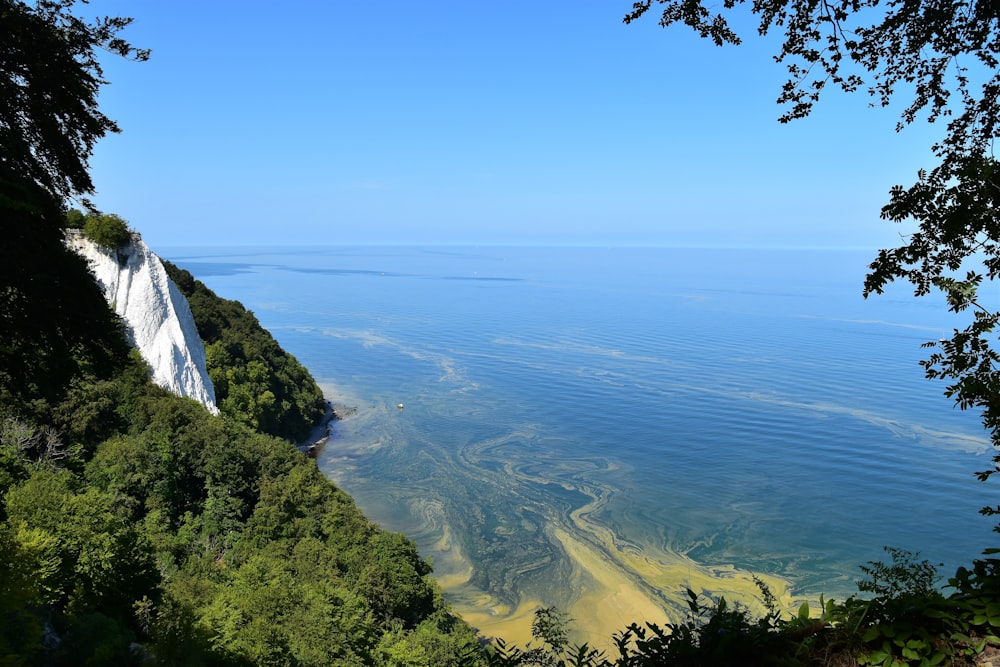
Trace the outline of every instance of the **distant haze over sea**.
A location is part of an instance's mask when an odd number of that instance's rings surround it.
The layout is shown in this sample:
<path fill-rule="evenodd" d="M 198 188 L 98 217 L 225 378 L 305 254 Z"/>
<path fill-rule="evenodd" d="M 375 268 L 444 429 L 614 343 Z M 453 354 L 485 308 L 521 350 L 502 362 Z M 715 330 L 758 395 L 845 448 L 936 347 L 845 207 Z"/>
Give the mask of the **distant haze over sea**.
<path fill-rule="evenodd" d="M 918 551 L 948 574 L 994 544 L 991 521 L 977 510 L 994 501 L 995 485 L 976 482 L 972 472 L 989 467 L 990 445 L 975 412 L 961 412 L 942 394 L 944 384 L 923 379 L 921 343 L 941 338 L 960 323 L 938 297 L 915 299 L 905 285 L 863 301 L 860 289 L 870 254 L 856 251 L 730 250 L 646 248 L 475 247 L 314 247 L 306 248 L 154 248 L 226 298 L 240 300 L 312 372 L 344 414 L 318 463 L 382 526 L 407 533 L 430 559 L 455 608 L 485 633 L 525 639 L 531 611 L 539 604 L 560 606 L 574 618 L 581 637 L 603 645 L 628 622 L 678 616 L 685 587 L 751 601 L 756 590 L 750 574 L 761 576 L 787 601 L 851 594 L 862 562 L 884 558 L 883 544 Z"/>

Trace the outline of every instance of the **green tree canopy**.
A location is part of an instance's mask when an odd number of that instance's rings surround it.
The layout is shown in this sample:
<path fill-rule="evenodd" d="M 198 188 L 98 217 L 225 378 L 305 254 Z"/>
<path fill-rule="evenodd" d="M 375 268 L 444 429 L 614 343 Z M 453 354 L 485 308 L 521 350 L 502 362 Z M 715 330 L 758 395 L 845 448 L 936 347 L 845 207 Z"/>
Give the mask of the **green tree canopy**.
<path fill-rule="evenodd" d="M 51 399 L 63 392 L 72 378 L 86 372 L 105 376 L 128 354 L 118 321 L 109 310 L 97 285 L 86 275 L 86 262 L 62 245 L 65 199 L 94 191 L 87 166 L 96 141 L 119 128 L 97 108 L 97 95 L 103 80 L 97 54 L 98 49 L 143 61 L 149 52 L 134 49 L 118 35 L 130 19 L 106 18 L 88 22 L 70 13 L 76 0 L 39 0 L 32 5 L 12 0 L 0 0 L 0 236 L 0 388 L 0 399 L 22 402 L 40 398 Z M 85 276 L 67 281 L 66 275 Z"/>
<path fill-rule="evenodd" d="M 923 363 L 928 377 L 950 380 L 946 393 L 963 408 L 978 408 L 996 446 L 1000 446 L 1000 354 L 994 349 L 1000 310 L 978 297 L 983 278 L 996 279 L 1000 273 L 1000 169 L 992 150 L 1000 131 L 1000 6 L 995 0 L 815 0 L 725 0 L 721 5 L 695 0 L 639 0 L 624 19 L 626 23 L 639 19 L 656 5 L 662 5 L 660 25 L 685 24 L 718 45 L 741 43 L 729 20 L 745 5 L 758 18 L 757 33 L 783 32 L 783 43 L 775 59 L 787 66 L 789 76 L 777 101 L 785 106 L 782 123 L 808 115 L 824 89 L 831 84 L 847 92 L 864 91 L 883 107 L 902 95 L 905 101 L 897 131 L 921 118 L 944 125 L 943 137 L 931 147 L 937 163 L 918 173 L 915 184 L 893 186 L 881 217 L 896 222 L 916 222 L 917 231 L 905 237 L 900 247 L 880 250 L 864 283 L 864 296 L 882 292 L 888 283 L 901 279 L 911 283 L 918 297 L 938 288 L 946 294 L 951 311 L 972 311 L 971 325 L 955 330 L 951 338 L 927 344 L 938 349 Z M 1000 454 L 996 455 L 992 469 L 978 473 L 983 480 L 1000 470 Z M 982 510 L 991 514 L 1000 513 L 999 506 Z"/>
<path fill-rule="evenodd" d="M 116 249 L 127 243 L 131 238 L 131 232 L 126 221 L 116 214 L 91 214 L 86 217 L 83 229 L 85 236 L 101 247 L 108 249 Z"/>
<path fill-rule="evenodd" d="M 120 236 L 125 222 L 112 216 L 65 216 L 65 199 L 93 190 L 86 168 L 94 142 L 116 126 L 96 108 L 96 92 L 102 81 L 94 50 L 100 47 L 128 57 L 145 58 L 115 36 L 128 20 L 81 21 L 69 13 L 74 0 L 41 0 L 34 5 L 0 0 L 0 315 L 0 664 L 367 665 L 395 664 L 456 666 L 459 655 L 480 655 L 471 630 L 449 614 L 414 545 L 371 524 L 347 496 L 326 479 L 315 464 L 287 442 L 258 433 L 236 420 L 213 416 L 194 401 L 173 395 L 149 382 L 146 363 L 129 351 L 122 329 L 81 258 L 63 245 L 63 225 L 98 221 Z M 275 387 L 308 374 L 256 328 L 255 317 L 232 306 L 234 334 L 225 315 L 210 320 L 232 350 L 225 350 L 251 382 Z M 262 408 L 283 403 L 280 424 L 300 426 L 310 410 L 322 412 L 322 398 L 310 377 L 311 388 L 273 393 L 270 402 L 254 396 L 261 426 L 273 415 Z"/>
<path fill-rule="evenodd" d="M 146 60 L 150 52 L 134 48 L 118 35 L 132 19 L 107 17 L 89 22 L 69 13 L 76 0 L 40 0 L 32 6 L 15 0 L 0 0 L 0 125 L 0 178 L 36 183 L 60 199 L 94 191 L 87 165 L 96 141 L 110 132 L 119 132 L 117 125 L 99 110 L 97 103 L 98 90 L 105 83 L 97 54 L 97 48 L 137 60 Z"/>

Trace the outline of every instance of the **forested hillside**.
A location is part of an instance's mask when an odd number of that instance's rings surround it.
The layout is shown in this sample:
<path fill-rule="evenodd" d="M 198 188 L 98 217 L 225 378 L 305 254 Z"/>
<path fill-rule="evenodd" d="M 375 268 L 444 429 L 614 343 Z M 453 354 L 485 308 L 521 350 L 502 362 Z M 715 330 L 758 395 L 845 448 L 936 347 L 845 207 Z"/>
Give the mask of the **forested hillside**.
<path fill-rule="evenodd" d="M 96 104 L 108 53 L 141 62 L 150 56 L 121 37 L 127 17 L 81 18 L 73 13 L 75 0 L 0 1 L 0 397 L 0 665 L 317 665 L 446 667 L 450 665 L 640 667 L 667 665 L 987 665 L 1000 651 L 1000 560 L 993 549 L 949 579 L 950 593 L 942 594 L 935 567 L 907 552 L 889 549 L 892 562 L 863 565 L 862 595 L 805 606 L 790 616 L 761 585 L 764 616 L 688 590 L 689 614 L 663 627 L 642 625 L 642 619 L 625 619 L 608 656 L 568 642 L 568 619 L 552 608 L 538 610 L 533 629 L 541 647 L 482 649 L 470 627 L 449 612 L 425 562 L 407 538 L 376 526 L 293 445 L 323 410 L 314 382 L 238 304 L 216 299 L 183 272 L 176 272 L 206 340 L 223 416 L 156 387 L 81 259 L 62 244 L 68 206 L 94 193 L 88 165 L 96 142 L 119 128 Z M 881 252 L 865 289 L 876 294 L 891 280 L 908 279 L 920 294 L 939 287 L 953 310 L 974 312 L 974 322 L 947 339 L 925 364 L 928 374 L 954 382 L 947 389 L 962 407 L 978 407 L 995 444 L 1000 444 L 1000 355 L 992 348 L 1000 313 L 979 303 L 978 287 L 998 275 L 996 137 L 1000 134 L 997 7 L 989 2 L 933 8 L 922 2 L 893 5 L 883 22 L 846 32 L 840 26 L 854 13 L 866 18 L 875 4 L 754 4 L 763 35 L 773 26 L 787 30 L 779 59 L 789 57 L 791 79 L 782 92 L 788 120 L 807 115 L 828 79 L 851 93 L 862 81 L 838 68 L 851 62 L 874 73 L 871 91 L 884 105 L 898 83 L 916 83 L 916 97 L 901 117 L 905 125 L 926 109 L 931 119 L 949 117 L 947 137 L 933 149 L 942 162 L 910 188 L 896 188 L 882 214 L 895 222 L 915 217 L 921 228 L 899 249 Z M 660 0 L 663 26 L 680 20 L 720 44 L 739 41 L 722 16 L 695 0 Z M 980 95 L 970 89 L 964 68 L 949 91 L 944 74 L 959 55 L 969 55 L 986 70 Z M 980 273 L 952 276 L 970 256 L 983 261 Z M 637 1 L 627 20 L 636 20 L 655 3 Z M 1000 472 L 999 454 L 980 478 Z"/>
<path fill-rule="evenodd" d="M 122 327 L 81 259 L 62 244 L 68 203 L 94 192 L 87 164 L 97 139 L 119 128 L 97 107 L 97 93 L 104 81 L 98 51 L 141 61 L 150 55 L 118 36 L 130 19 L 107 17 L 86 21 L 72 14 L 73 1 L 27 3 L 0 0 L 0 279 L 0 665 L 259 665 L 448 665 L 467 653 L 478 661 L 479 649 L 471 630 L 449 613 L 412 542 L 376 527 L 289 442 L 261 431 L 297 439 L 323 411 L 316 383 L 240 308 L 217 301 L 226 314 L 205 319 L 221 347 L 214 367 L 228 393 L 227 414 L 217 418 L 196 402 L 170 394 L 149 382 L 147 365 L 128 346 Z M 252 393 L 255 406 L 238 397 Z"/>
<path fill-rule="evenodd" d="M 34 249 L 63 259 L 31 266 L 33 294 L 22 294 L 27 302 L 58 303 L 63 284 L 87 296 L 85 317 L 63 320 L 61 329 L 44 336 L 26 334 L 53 321 L 6 323 L 20 358 L 35 362 L 28 383 L 16 375 L 24 364 L 4 364 L 0 427 L 0 648 L 3 664 L 136 664 L 149 659 L 161 664 L 401 664 L 455 664 L 459 656 L 479 654 L 472 631 L 445 609 L 428 567 L 405 537 L 378 529 L 289 442 L 252 430 L 255 415 L 241 415 L 230 401 L 223 417 L 213 417 L 198 403 L 166 393 L 148 381 L 146 363 L 126 348 L 121 329 L 83 265 L 64 252 L 56 232 Z M 279 402 L 311 407 L 273 421 L 275 431 L 293 437 L 309 428 L 319 402 L 312 378 L 265 333 L 251 325 L 253 316 L 201 289 L 200 302 L 227 305 L 243 327 L 231 329 L 225 316 L 211 323 L 218 341 L 245 341 L 235 367 L 259 363 L 259 376 Z M 217 362 L 212 371 L 231 378 L 234 368 Z M 61 342 L 64 357 L 50 354 L 52 336 Z M 6 292 L 10 301 L 28 289 L 17 287 Z"/>
<path fill-rule="evenodd" d="M 294 441 L 303 441 L 326 410 L 326 404 L 321 391 L 308 371 L 293 357 L 284 352 L 268 331 L 262 328 L 255 316 L 236 301 L 221 299 L 188 272 L 164 261 L 168 273 L 187 298 L 206 349 L 208 370 L 216 391 L 216 398 L 222 413 L 263 432 Z"/>

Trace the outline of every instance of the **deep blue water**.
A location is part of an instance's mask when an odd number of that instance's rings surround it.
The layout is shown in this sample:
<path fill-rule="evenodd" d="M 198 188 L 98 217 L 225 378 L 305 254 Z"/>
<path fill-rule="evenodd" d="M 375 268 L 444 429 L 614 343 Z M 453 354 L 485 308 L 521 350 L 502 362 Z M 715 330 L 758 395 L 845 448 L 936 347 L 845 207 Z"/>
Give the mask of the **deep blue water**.
<path fill-rule="evenodd" d="M 525 598 L 571 605 L 573 595 L 600 579 L 555 538 L 557 531 L 575 535 L 648 595 L 674 596 L 685 585 L 650 573 L 677 556 L 688 570 L 733 567 L 783 578 L 796 596 L 851 592 L 861 562 L 882 558 L 882 544 L 912 549 L 952 570 L 994 544 L 990 520 L 977 515 L 978 507 L 994 501 L 991 486 L 975 481 L 973 471 L 988 467 L 988 444 L 975 413 L 958 411 L 942 394 L 943 384 L 923 379 L 921 343 L 940 338 L 957 323 L 937 298 L 916 299 L 903 287 L 865 301 L 859 293 L 869 254 L 857 252 L 612 248 L 279 248 L 171 248 L 161 252 L 225 298 L 240 300 L 315 376 L 338 406 L 350 409 L 320 459 L 321 467 L 376 520 L 415 539 L 443 577 L 454 575 L 463 583 L 447 587 L 459 606 L 476 606 L 479 593 L 514 607 Z M 633 571 L 629 555 L 643 558 L 647 570 Z"/>

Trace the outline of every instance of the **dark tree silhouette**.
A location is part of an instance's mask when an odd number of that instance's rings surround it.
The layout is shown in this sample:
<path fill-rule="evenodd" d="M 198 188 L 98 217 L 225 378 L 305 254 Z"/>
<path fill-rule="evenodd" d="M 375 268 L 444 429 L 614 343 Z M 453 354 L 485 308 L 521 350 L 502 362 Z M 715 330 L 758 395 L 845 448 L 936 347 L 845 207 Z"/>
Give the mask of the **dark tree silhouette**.
<path fill-rule="evenodd" d="M 978 408 L 995 447 L 1000 447 L 1000 355 L 995 348 L 1000 312 L 997 305 L 979 297 L 982 283 L 1000 277 L 1000 169 L 992 149 L 1000 131 L 1000 4 L 994 0 L 759 0 L 725 0 L 721 5 L 693 0 L 641 0 L 624 19 L 628 24 L 661 4 L 660 25 L 685 24 L 718 45 L 741 43 L 729 21 L 739 9 L 747 9 L 758 18 L 757 33 L 783 32 L 783 44 L 774 59 L 785 64 L 790 74 L 777 100 L 787 108 L 778 120 L 785 122 L 807 116 L 830 83 L 848 92 L 863 91 L 882 107 L 899 97 L 906 98 L 897 131 L 922 118 L 943 125 L 942 137 L 932 148 L 937 164 L 919 172 L 913 186 L 894 185 L 881 217 L 895 222 L 916 221 L 918 230 L 904 238 L 900 247 L 880 250 L 864 283 L 864 296 L 881 293 L 890 281 L 909 281 L 918 297 L 937 289 L 945 292 L 951 311 L 970 311 L 971 325 L 955 329 L 951 338 L 926 344 L 936 349 L 923 364 L 928 377 L 948 380 L 946 392 L 962 408 Z M 1000 453 L 990 469 L 977 474 L 983 480 L 1000 470 Z M 985 514 L 1000 514 L 1000 506 L 983 508 Z"/>

